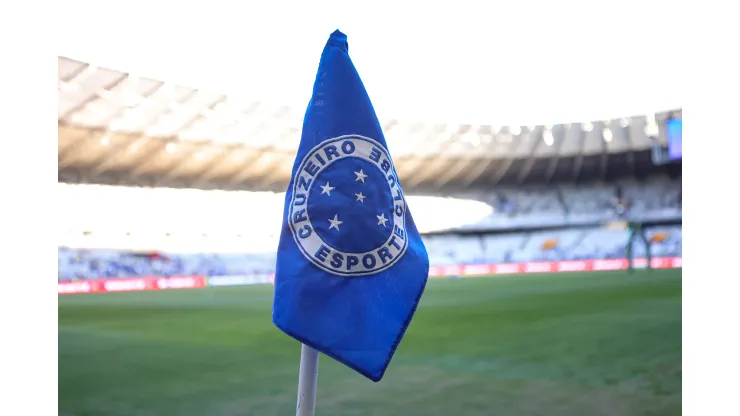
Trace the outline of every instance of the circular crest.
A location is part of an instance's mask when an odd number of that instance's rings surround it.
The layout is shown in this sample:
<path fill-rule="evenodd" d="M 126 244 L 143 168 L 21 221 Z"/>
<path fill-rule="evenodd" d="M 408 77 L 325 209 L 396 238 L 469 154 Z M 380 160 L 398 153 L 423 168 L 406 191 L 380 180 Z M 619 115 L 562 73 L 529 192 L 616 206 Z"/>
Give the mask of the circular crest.
<path fill-rule="evenodd" d="M 392 267 L 403 257 L 408 246 L 406 230 L 406 201 L 390 156 L 384 146 L 372 139 L 357 135 L 346 135 L 321 142 L 308 152 L 297 167 L 293 179 L 288 222 L 295 241 L 303 255 L 316 266 L 332 274 L 344 276 L 361 276 L 374 274 Z"/>

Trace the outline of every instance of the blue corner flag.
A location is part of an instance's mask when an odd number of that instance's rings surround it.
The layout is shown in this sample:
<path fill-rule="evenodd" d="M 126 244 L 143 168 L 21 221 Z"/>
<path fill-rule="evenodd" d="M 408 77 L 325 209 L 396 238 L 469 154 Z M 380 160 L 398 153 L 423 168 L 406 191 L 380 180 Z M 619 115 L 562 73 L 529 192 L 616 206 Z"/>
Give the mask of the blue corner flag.
<path fill-rule="evenodd" d="M 273 323 L 291 337 L 337 360 L 376 382 L 381 379 L 413 316 L 427 281 L 429 264 L 426 250 L 410 213 L 380 125 L 366 90 L 348 54 L 347 36 L 336 30 L 330 37 L 323 51 L 311 99 L 305 116 L 301 139 L 286 196 L 282 229 L 278 248 L 273 311 Z"/>

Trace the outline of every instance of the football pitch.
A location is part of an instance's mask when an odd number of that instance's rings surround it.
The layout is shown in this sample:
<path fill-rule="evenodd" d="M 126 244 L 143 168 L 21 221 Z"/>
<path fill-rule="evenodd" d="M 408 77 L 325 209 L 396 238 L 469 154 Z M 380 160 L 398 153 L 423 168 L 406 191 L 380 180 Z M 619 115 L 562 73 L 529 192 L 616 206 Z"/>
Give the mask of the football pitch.
<path fill-rule="evenodd" d="M 670 270 L 533 275 L 503 277 L 430 280 L 419 309 L 383 380 L 376 384 L 322 355 L 320 362 L 316 415 L 468 415 L 546 415 L 550 416 L 647 415 L 681 415 L 681 270 Z M 300 345 L 271 324 L 272 285 L 171 291 L 59 296 L 59 415 L 115 415 L 218 416 L 227 415 L 294 415 Z"/>

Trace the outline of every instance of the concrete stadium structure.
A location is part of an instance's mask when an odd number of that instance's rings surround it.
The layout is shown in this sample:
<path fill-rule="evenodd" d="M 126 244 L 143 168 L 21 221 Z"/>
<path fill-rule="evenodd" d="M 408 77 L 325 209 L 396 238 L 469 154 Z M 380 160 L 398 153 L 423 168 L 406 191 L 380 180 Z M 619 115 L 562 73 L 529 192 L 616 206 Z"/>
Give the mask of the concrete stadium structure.
<path fill-rule="evenodd" d="M 243 99 L 146 78 L 59 57 L 58 73 L 59 79 L 58 145 L 60 182 L 183 188 L 284 191 L 299 139 L 304 108 L 293 108 Z M 506 126 L 417 123 L 413 120 L 380 119 L 399 174 L 407 192 L 434 192 L 505 185 L 603 181 L 625 178 L 640 178 L 663 172 L 675 177 L 680 175 L 680 168 L 655 166 L 651 161 L 651 151 L 655 144 L 665 146 L 665 119 L 681 114 L 680 109 L 664 109 L 659 113 L 634 115 L 611 120 L 584 120 L 580 123 L 552 125 Z"/>

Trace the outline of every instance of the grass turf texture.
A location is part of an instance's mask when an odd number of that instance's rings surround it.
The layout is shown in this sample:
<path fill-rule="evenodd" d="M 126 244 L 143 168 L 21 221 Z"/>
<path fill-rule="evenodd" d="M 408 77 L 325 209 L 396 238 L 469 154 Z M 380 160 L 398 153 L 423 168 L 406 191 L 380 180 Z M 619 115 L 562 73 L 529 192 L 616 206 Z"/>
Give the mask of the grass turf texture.
<path fill-rule="evenodd" d="M 560 274 L 430 281 L 417 313 L 382 382 L 375 384 L 325 356 L 320 361 L 317 415 L 589 415 L 676 415 L 681 413 L 681 270 Z M 195 290 L 59 296 L 59 415 L 294 415 L 300 345 L 271 325 L 272 285 Z"/>

